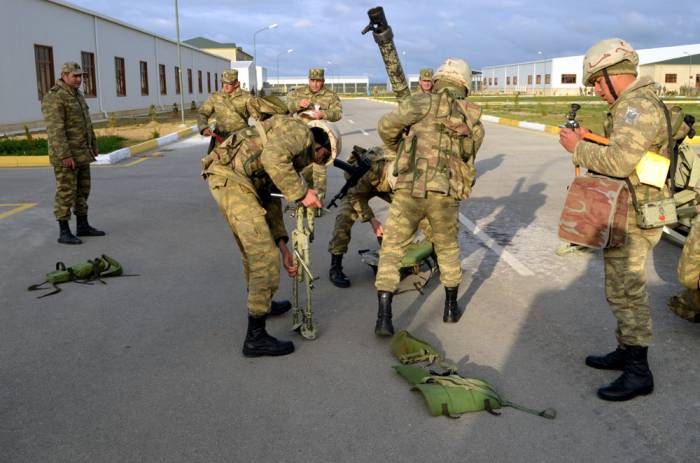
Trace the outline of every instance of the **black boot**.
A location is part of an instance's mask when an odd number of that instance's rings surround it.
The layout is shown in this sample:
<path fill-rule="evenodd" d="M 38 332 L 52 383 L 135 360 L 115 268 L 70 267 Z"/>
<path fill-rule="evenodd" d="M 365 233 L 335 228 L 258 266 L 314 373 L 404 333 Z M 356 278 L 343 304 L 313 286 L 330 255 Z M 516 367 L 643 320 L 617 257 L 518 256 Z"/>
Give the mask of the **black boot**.
<path fill-rule="evenodd" d="M 350 285 L 350 281 L 347 277 L 342 270 L 342 264 L 343 254 L 336 255 L 332 253 L 331 266 L 329 272 L 329 278 L 332 283 L 337 287 L 342 288 L 348 288 Z"/>
<path fill-rule="evenodd" d="M 77 236 L 105 236 L 106 232 L 98 230 L 89 225 L 87 215 L 80 215 L 76 216 L 77 220 Z"/>
<path fill-rule="evenodd" d="M 242 352 L 244 356 L 249 357 L 272 356 L 279 356 L 291 354 L 294 350 L 294 344 L 290 341 L 281 341 L 269 335 L 265 329 L 265 324 L 266 316 L 254 317 L 249 315 L 248 320 L 248 328 Z"/>
<path fill-rule="evenodd" d="M 375 329 L 375 334 L 379 336 L 392 336 L 394 333 L 394 329 L 392 323 L 392 305 L 393 293 L 386 291 L 378 291 L 378 314 Z"/>
<path fill-rule="evenodd" d="M 285 313 L 291 309 L 291 304 L 289 300 L 277 301 L 273 300 L 271 303 L 271 310 L 269 315 L 274 316 L 281 315 Z"/>
<path fill-rule="evenodd" d="M 60 231 L 59 237 L 57 240 L 58 243 L 75 245 L 78 244 L 82 244 L 82 241 L 74 235 L 72 233 L 69 226 L 69 222 L 66 220 L 58 220 Z"/>
<path fill-rule="evenodd" d="M 623 370 L 625 365 L 626 354 L 625 350 L 619 345 L 616 350 L 602 356 L 595 356 L 591 355 L 586 357 L 585 362 L 587 366 L 598 369 L 611 370 Z"/>
<path fill-rule="evenodd" d="M 641 395 L 647 395 L 653 392 L 654 387 L 653 376 L 649 368 L 647 360 L 647 354 L 648 348 L 639 346 L 627 346 L 624 351 L 626 355 L 625 364 L 622 375 L 609 385 L 598 389 L 598 395 L 601 399 L 611 401 L 626 401 Z"/>
<path fill-rule="evenodd" d="M 460 319 L 464 312 L 464 308 L 459 308 L 457 301 L 458 287 L 452 287 L 450 288 L 446 287 L 445 290 L 446 296 L 444 308 L 443 318 L 443 322 L 450 323 L 457 323 Z"/>

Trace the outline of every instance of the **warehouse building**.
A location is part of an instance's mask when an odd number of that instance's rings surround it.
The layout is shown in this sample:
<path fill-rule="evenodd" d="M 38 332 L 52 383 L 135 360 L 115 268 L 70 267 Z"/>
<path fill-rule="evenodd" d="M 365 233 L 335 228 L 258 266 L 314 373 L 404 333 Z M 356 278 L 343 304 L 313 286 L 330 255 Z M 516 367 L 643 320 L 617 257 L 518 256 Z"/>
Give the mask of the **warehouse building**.
<path fill-rule="evenodd" d="M 12 72 L 2 72 L 0 126 L 1 131 L 43 126 L 41 99 L 59 77 L 62 62 L 73 61 L 81 63 L 85 72 L 83 90 L 92 113 L 99 119 L 109 113 L 145 112 L 152 105 L 162 109 L 172 108 L 172 104 L 180 105 L 180 91 L 184 93 L 185 105 L 200 104 L 209 93 L 219 89 L 221 72 L 230 67 L 230 61 L 186 44 L 181 46 L 182 66 L 182 89 L 180 85 L 176 42 L 122 22 L 59 0 L 24 0 L 3 2 L 3 16 L 16 20 L 3 22 L 7 26 L 0 29 L 0 45 L 4 62 L 12 64 Z"/>
<path fill-rule="evenodd" d="M 583 55 L 578 55 L 502 65 L 481 67 L 482 91 L 486 93 L 515 93 L 541 95 L 576 95 L 586 92 L 582 80 Z M 700 64 L 697 56 L 700 52 L 700 44 L 685 45 L 637 50 L 640 58 L 640 75 L 649 75 L 668 90 L 678 91 L 682 85 L 696 86 L 699 78 L 697 74 L 700 70 Z M 692 65 L 694 59 L 697 64 L 694 68 Z M 685 66 L 685 72 L 680 72 Z"/>

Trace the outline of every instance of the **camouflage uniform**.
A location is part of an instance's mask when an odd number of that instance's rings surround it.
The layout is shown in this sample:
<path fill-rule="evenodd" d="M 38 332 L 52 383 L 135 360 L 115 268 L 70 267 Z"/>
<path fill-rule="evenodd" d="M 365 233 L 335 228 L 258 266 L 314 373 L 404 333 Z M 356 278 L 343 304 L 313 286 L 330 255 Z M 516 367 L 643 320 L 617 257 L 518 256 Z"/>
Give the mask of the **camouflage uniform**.
<path fill-rule="evenodd" d="M 308 188 L 298 172 L 313 161 L 314 141 L 310 131 L 303 122 L 286 116 L 278 115 L 258 123 L 258 127 L 247 128 L 234 133 L 225 144 L 218 147 L 204 159 L 204 174 L 208 181 L 211 193 L 228 222 L 241 251 L 248 291 L 247 307 L 251 316 L 263 316 L 269 313 L 272 296 L 278 287 L 280 258 L 277 243 L 281 240 L 289 240 L 284 225 L 280 200 L 269 195 L 275 187 L 282 192 L 288 201 L 293 202 L 304 198 Z"/>
<path fill-rule="evenodd" d="M 91 186 L 90 163 L 94 161 L 97 153 L 97 143 L 90 117 L 89 108 L 82 93 L 66 84 L 63 80 L 59 80 L 44 97 L 41 106 L 47 129 L 49 159 L 54 169 L 57 187 L 54 204 L 54 215 L 58 221 L 70 220 L 71 207 L 75 216 L 86 216 L 88 209 L 87 202 Z M 62 161 L 71 158 L 75 161 L 75 169 L 63 166 Z"/>
<path fill-rule="evenodd" d="M 453 97 L 448 90 L 435 90 L 430 94 L 417 94 L 401 101 L 398 109 L 382 117 L 379 123 L 379 135 L 388 147 L 398 153 L 395 171 L 398 175 L 394 189 L 395 193 L 386 225 L 375 286 L 380 291 L 393 293 L 398 287 L 400 262 L 421 220 L 427 218 L 433 232 L 433 241 L 440 266 L 442 283 L 446 288 L 458 287 L 462 277 L 459 252 L 458 233 L 459 200 L 469 197 L 475 177 L 474 158 L 484 138 L 484 129 L 479 119 L 481 110 L 478 106 Z M 402 138 L 407 129 L 408 135 Z"/>
<path fill-rule="evenodd" d="M 433 69 L 431 68 L 423 68 L 420 70 L 419 77 L 419 81 L 432 81 L 433 75 Z M 414 95 L 424 93 L 431 93 L 429 92 L 425 92 L 419 85 L 417 89 L 413 92 L 411 93 Z"/>
<path fill-rule="evenodd" d="M 332 122 L 336 122 L 342 118 L 342 105 L 340 99 L 334 91 L 329 89 L 324 86 L 317 92 L 312 92 L 308 85 L 291 90 L 287 96 L 287 101 L 288 109 L 290 114 L 297 114 L 303 118 L 305 111 L 313 110 L 316 106 L 325 113 L 324 119 Z M 321 200 L 325 197 L 327 181 L 327 170 L 325 166 L 314 164 L 314 184 Z M 309 71 L 309 80 L 324 80 L 324 70 L 321 68 L 311 68 Z M 308 108 L 302 108 L 299 103 L 302 99 L 306 99 L 310 101 Z M 318 213 L 322 213 L 319 209 Z"/>
<path fill-rule="evenodd" d="M 392 203 L 392 183 L 391 178 L 394 165 L 392 156 L 385 156 L 381 147 L 374 147 L 368 151 L 367 156 L 371 163 L 371 168 L 358 182 L 355 186 L 351 188 L 341 202 L 336 217 L 333 233 L 328 249 L 332 255 L 346 254 L 351 240 L 351 230 L 356 220 L 365 223 L 375 217 L 372 209 L 369 205 L 369 200 L 377 196 L 387 202 Z M 432 241 L 432 234 L 427 220 L 422 220 L 419 226 L 428 240 Z"/>
<path fill-rule="evenodd" d="M 583 142 L 578 143 L 572 159 L 574 163 L 602 175 L 619 178 L 628 178 L 633 186 L 639 202 L 644 203 L 671 197 L 667 187 L 661 189 L 640 183 L 635 171 L 636 166 L 648 150 L 665 155 L 668 142 L 667 126 L 661 102 L 655 93 L 653 79 L 646 77 L 641 77 L 628 87 L 609 108 L 605 125 L 605 133 L 609 140 L 609 146 Z M 627 243 L 621 247 L 604 250 L 606 297 L 617 320 L 617 337 L 619 345 L 648 347 L 652 336 L 651 314 L 646 289 L 646 273 L 648 256 L 661 237 L 662 228 L 644 229 L 637 226 L 636 212 L 630 204 L 627 225 Z"/>
<path fill-rule="evenodd" d="M 668 306 L 671 311 L 680 317 L 692 322 L 700 323 L 700 215 L 695 218 L 683 249 L 677 270 L 680 282 L 687 288 L 684 292 L 672 297 L 669 301 Z"/>

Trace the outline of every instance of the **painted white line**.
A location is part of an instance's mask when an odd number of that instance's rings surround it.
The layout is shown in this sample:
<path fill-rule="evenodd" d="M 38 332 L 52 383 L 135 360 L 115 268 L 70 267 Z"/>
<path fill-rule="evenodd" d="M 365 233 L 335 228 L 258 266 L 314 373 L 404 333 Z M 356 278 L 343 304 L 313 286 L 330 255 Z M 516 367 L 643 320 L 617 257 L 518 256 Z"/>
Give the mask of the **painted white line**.
<path fill-rule="evenodd" d="M 367 132 L 363 129 L 361 129 L 362 134 L 365 136 L 369 136 L 369 133 Z"/>
<path fill-rule="evenodd" d="M 355 122 L 351 119 L 347 119 L 347 120 L 350 124 L 354 124 Z"/>
<path fill-rule="evenodd" d="M 459 221 L 475 236 L 487 247 L 492 250 L 495 254 L 501 258 L 517 272 L 522 276 L 533 276 L 534 274 L 530 269 L 523 264 L 514 256 L 497 243 L 494 239 L 489 236 L 479 228 L 474 223 L 461 213 L 459 213 Z M 466 259 L 461 262 L 464 264 Z"/>

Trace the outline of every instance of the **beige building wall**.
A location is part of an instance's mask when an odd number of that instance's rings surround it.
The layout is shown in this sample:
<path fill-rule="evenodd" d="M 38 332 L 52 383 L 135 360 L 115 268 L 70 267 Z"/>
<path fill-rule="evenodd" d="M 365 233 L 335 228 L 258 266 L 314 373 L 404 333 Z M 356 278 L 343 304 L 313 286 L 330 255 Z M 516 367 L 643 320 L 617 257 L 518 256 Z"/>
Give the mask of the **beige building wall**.
<path fill-rule="evenodd" d="M 223 57 L 231 61 L 252 61 L 252 56 L 244 52 L 238 48 L 201 48 L 202 51 Z"/>
<path fill-rule="evenodd" d="M 664 88 L 667 92 L 672 91 L 678 92 L 682 86 L 688 87 L 691 86 L 700 89 L 700 63 L 697 64 L 693 63 L 692 66 L 688 64 L 652 64 L 639 66 L 640 76 L 649 76 Z"/>

